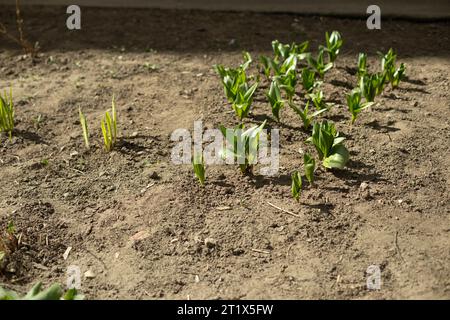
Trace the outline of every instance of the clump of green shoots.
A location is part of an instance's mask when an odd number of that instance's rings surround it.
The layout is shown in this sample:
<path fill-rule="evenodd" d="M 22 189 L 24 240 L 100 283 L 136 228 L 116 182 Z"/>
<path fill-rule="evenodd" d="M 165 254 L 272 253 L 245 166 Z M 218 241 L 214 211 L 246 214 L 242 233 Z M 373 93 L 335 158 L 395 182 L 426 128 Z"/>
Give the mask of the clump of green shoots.
<path fill-rule="evenodd" d="M 88 149 L 90 148 L 89 139 L 89 132 L 88 128 L 87 119 L 83 112 L 82 111 L 80 106 L 79 110 L 79 114 L 80 122 L 82 129 L 83 136 L 86 148 Z"/>
<path fill-rule="evenodd" d="M 10 141 L 12 138 L 12 132 L 14 128 L 14 107 L 12 95 L 12 87 L 10 90 L 9 98 L 6 93 L 6 89 L 3 96 L 0 94 L 0 132 L 4 131 L 4 132 L 8 133 Z"/>
<path fill-rule="evenodd" d="M 311 93 L 313 89 L 320 85 L 321 83 L 320 81 L 316 81 L 315 74 L 316 73 L 308 68 L 303 68 L 301 74 L 301 79 L 303 87 L 306 92 L 307 93 Z"/>
<path fill-rule="evenodd" d="M 104 142 L 105 149 L 108 151 L 112 151 L 116 143 L 117 139 L 117 120 L 116 116 L 115 99 L 113 95 L 112 102 L 112 107 L 111 114 L 107 110 L 104 117 L 101 121 L 101 125 Z"/>
<path fill-rule="evenodd" d="M 383 74 L 386 76 L 386 82 L 390 82 L 393 88 L 398 87 L 400 81 L 403 79 L 406 69 L 405 64 L 401 63 L 399 68 L 396 68 L 396 59 L 397 55 L 391 47 L 386 54 L 382 55 L 381 64 Z"/>
<path fill-rule="evenodd" d="M 305 108 L 302 110 L 298 107 L 292 102 L 289 102 L 289 105 L 294 111 L 301 119 L 303 123 L 304 130 L 308 130 L 311 124 L 313 119 L 320 114 L 328 110 L 326 109 L 322 109 L 315 112 L 310 115 L 309 112 L 309 101 L 307 101 Z"/>
<path fill-rule="evenodd" d="M 285 44 L 280 43 L 278 40 L 274 40 L 273 42 L 272 40 L 272 46 L 274 54 L 274 60 L 278 62 L 282 62 L 286 60 L 288 57 L 292 56 L 296 56 L 301 59 L 304 58 L 304 52 L 308 49 L 309 43 L 308 41 L 303 42 L 299 44 L 293 43 L 291 45 Z"/>
<path fill-rule="evenodd" d="M 333 123 L 325 121 L 321 123 L 316 123 L 313 125 L 312 136 L 306 140 L 312 143 L 316 149 L 324 167 L 329 168 L 334 168 L 343 169 L 349 158 L 349 153 L 345 146 L 343 145 L 344 137 L 340 137 L 338 132 L 337 132 Z"/>
<path fill-rule="evenodd" d="M 282 100 L 281 93 L 278 83 L 276 81 L 272 81 L 269 91 L 266 95 L 268 99 L 272 109 L 272 113 L 278 122 L 280 118 L 279 114 L 281 112 L 280 111 L 284 104 L 284 101 Z"/>
<path fill-rule="evenodd" d="M 79 294 L 75 288 L 67 290 L 66 292 L 63 292 L 61 285 L 56 283 L 44 290 L 42 287 L 42 283 L 38 282 L 30 289 L 26 295 L 21 296 L 14 291 L 5 289 L 0 286 L 0 300 L 83 300 L 84 296 Z"/>
<path fill-rule="evenodd" d="M 297 73 L 296 69 L 297 65 L 297 58 L 295 55 L 291 55 L 285 60 L 280 69 L 275 72 L 276 74 L 273 79 L 278 82 L 280 87 L 285 93 L 288 101 L 292 101 L 295 94 L 295 88 L 297 81 Z"/>
<path fill-rule="evenodd" d="M 343 44 L 343 41 L 341 36 L 339 32 L 337 31 L 333 31 L 330 35 L 327 31 L 325 35 L 326 37 L 326 47 L 323 49 L 327 52 L 329 57 L 329 61 L 333 64 L 337 57 Z"/>
<path fill-rule="evenodd" d="M 361 100 L 361 93 L 360 89 L 356 88 L 351 91 L 351 93 L 347 95 L 347 102 L 348 108 L 352 116 L 351 123 L 353 124 L 355 121 L 359 113 L 363 110 L 369 107 L 374 103 L 372 102 L 366 102 L 362 103 Z"/>
<path fill-rule="evenodd" d="M 203 157 L 201 153 L 194 153 L 194 156 L 192 162 L 193 168 L 195 175 L 199 181 L 199 183 L 203 186 L 205 183 L 205 166 Z"/>
<path fill-rule="evenodd" d="M 247 80 L 246 70 L 253 60 L 248 52 L 244 52 L 244 63 L 237 68 L 226 68 L 221 65 L 215 65 L 214 68 L 219 75 L 224 89 L 225 95 L 231 104 L 234 111 L 241 121 L 243 118 L 247 117 L 250 111 L 254 93 L 255 93 L 258 83 L 257 82 L 252 85 L 251 86 Z"/>
<path fill-rule="evenodd" d="M 358 68 L 357 73 L 358 77 L 358 81 L 365 75 L 367 74 L 367 55 L 364 53 L 359 53 L 358 58 Z"/>
<path fill-rule="evenodd" d="M 300 193 L 301 195 L 302 185 L 302 178 L 301 174 L 297 171 L 296 171 L 292 173 L 291 178 L 291 193 L 293 197 L 296 201 L 299 201 Z"/>
<path fill-rule="evenodd" d="M 237 92 L 236 97 L 232 104 L 233 109 L 241 121 L 246 117 L 247 117 L 251 109 L 251 106 L 253 101 L 253 97 L 258 85 L 258 82 L 249 87 L 247 81 L 245 83 L 239 86 Z"/>
<path fill-rule="evenodd" d="M 311 54 L 308 55 L 307 60 L 310 67 L 316 74 L 320 79 L 324 78 L 325 73 L 333 67 L 333 63 L 332 62 L 326 63 L 324 61 L 324 49 L 325 48 L 321 47 L 318 54 L 317 59 L 313 58 Z"/>
<path fill-rule="evenodd" d="M 386 74 L 382 73 L 376 73 L 374 74 L 366 74 L 361 77 L 360 82 L 360 89 L 362 93 L 368 102 L 373 102 L 376 96 L 380 95 L 384 89 Z"/>
<path fill-rule="evenodd" d="M 388 75 L 388 78 L 391 84 L 393 89 L 397 88 L 400 82 L 404 77 L 406 69 L 404 63 L 401 63 L 399 68 L 395 69 L 395 72 L 393 68 Z"/>
<path fill-rule="evenodd" d="M 267 121 L 264 121 L 261 125 L 252 127 L 244 131 L 244 125 L 242 124 L 233 129 L 225 128 L 224 126 L 220 126 L 221 133 L 222 133 L 226 140 L 226 148 L 222 152 L 223 157 L 227 159 L 227 162 L 230 158 L 233 162 L 236 161 L 239 165 L 240 169 L 243 174 L 252 174 L 253 166 L 256 162 L 260 143 L 260 135 Z"/>
<path fill-rule="evenodd" d="M 263 72 L 268 79 L 272 73 L 274 77 L 275 76 L 279 76 L 288 73 L 288 69 L 292 67 L 296 68 L 297 62 L 299 60 L 305 59 L 307 55 L 306 51 L 309 45 L 308 41 L 299 44 L 293 43 L 290 45 L 281 43 L 277 40 L 272 41 L 272 46 L 274 54 L 274 59 L 266 56 L 260 56 L 260 60 L 262 67 Z M 294 61 L 294 65 L 292 64 Z"/>
<path fill-rule="evenodd" d="M 304 166 L 305 174 L 306 178 L 310 184 L 313 184 L 314 180 L 315 163 L 315 159 L 308 153 L 305 153 L 303 158 L 304 160 Z"/>
<path fill-rule="evenodd" d="M 325 103 L 324 95 L 322 90 L 318 90 L 317 92 L 309 94 L 308 97 L 310 98 L 313 103 L 313 104 L 317 110 L 321 110 L 328 109 L 328 106 L 326 102 Z"/>

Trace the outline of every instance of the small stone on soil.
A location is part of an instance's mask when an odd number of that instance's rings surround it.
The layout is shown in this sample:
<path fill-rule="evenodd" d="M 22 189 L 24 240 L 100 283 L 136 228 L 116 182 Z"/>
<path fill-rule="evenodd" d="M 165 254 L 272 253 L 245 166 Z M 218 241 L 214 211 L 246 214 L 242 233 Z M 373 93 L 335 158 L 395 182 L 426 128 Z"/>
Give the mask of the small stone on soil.
<path fill-rule="evenodd" d="M 96 277 L 95 273 L 91 270 L 89 270 L 84 273 L 84 277 L 87 279 L 92 279 Z"/>
<path fill-rule="evenodd" d="M 214 248 L 217 244 L 216 240 L 212 238 L 209 237 L 204 240 L 205 245 L 209 248 Z"/>

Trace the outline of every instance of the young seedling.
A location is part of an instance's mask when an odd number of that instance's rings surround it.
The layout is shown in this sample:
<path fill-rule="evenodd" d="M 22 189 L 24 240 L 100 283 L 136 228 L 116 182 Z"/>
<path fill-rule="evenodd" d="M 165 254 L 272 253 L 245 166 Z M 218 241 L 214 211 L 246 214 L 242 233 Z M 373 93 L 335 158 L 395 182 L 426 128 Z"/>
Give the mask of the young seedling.
<path fill-rule="evenodd" d="M 361 100 L 361 91 L 357 88 L 352 90 L 350 94 L 347 95 L 347 102 L 348 108 L 352 116 L 351 123 L 352 124 L 354 123 L 359 113 L 363 110 L 369 107 L 374 103 L 372 102 L 368 102 L 362 103 Z"/>
<path fill-rule="evenodd" d="M 321 110 L 328 109 L 328 106 L 326 102 L 325 103 L 324 95 L 322 90 L 318 90 L 316 93 L 312 93 L 307 96 L 312 100 L 313 104 L 317 110 Z"/>
<path fill-rule="evenodd" d="M 312 90 L 321 84 L 321 81 L 316 81 L 315 76 L 315 72 L 310 70 L 309 68 L 303 68 L 301 75 L 302 84 L 305 91 L 308 93 L 312 92 Z"/>
<path fill-rule="evenodd" d="M 193 159 L 192 163 L 195 175 L 199 181 L 199 183 L 203 186 L 205 182 L 205 166 L 203 156 L 200 154 L 195 154 L 193 158 Z"/>
<path fill-rule="evenodd" d="M 107 110 L 104 117 L 101 121 L 102 135 L 103 133 L 104 143 L 105 149 L 108 151 L 112 151 L 116 143 L 117 139 L 117 122 L 116 118 L 115 99 L 113 95 L 112 102 L 112 108 L 111 112 L 112 116 L 110 114 Z"/>
<path fill-rule="evenodd" d="M 327 31 L 326 34 L 326 46 L 324 49 L 328 54 L 330 62 L 333 63 L 336 59 L 342 45 L 343 45 L 343 41 L 339 32 L 337 31 L 333 31 L 330 36 Z"/>
<path fill-rule="evenodd" d="M 282 100 L 281 93 L 278 83 L 276 81 L 272 81 L 269 91 L 266 95 L 268 99 L 272 109 L 272 113 L 278 122 L 280 118 L 280 117 L 279 113 L 284 104 L 284 101 Z"/>
<path fill-rule="evenodd" d="M 319 77 L 321 79 L 325 78 L 324 77 L 325 73 L 333 67 L 333 63 L 331 62 L 325 64 L 324 61 L 323 54 L 324 56 L 324 48 L 320 48 L 318 54 L 317 59 L 314 59 L 311 54 L 308 55 L 307 60 L 309 65 Z"/>
<path fill-rule="evenodd" d="M 349 158 L 349 153 L 345 146 L 343 145 L 344 137 L 339 137 L 339 133 L 337 132 L 333 123 L 325 121 L 321 123 L 316 123 L 313 125 L 312 136 L 306 140 L 314 144 L 324 168 L 334 168 L 343 169 Z"/>
<path fill-rule="evenodd" d="M 290 102 L 289 101 L 289 105 L 294 111 L 301 119 L 303 123 L 304 131 L 308 130 L 311 124 L 313 119 L 320 114 L 328 110 L 326 109 L 319 110 L 310 115 L 309 114 L 309 100 L 306 104 L 305 108 L 302 110 L 295 105 L 294 103 Z"/>
<path fill-rule="evenodd" d="M 0 93 L 0 132 L 4 131 L 8 133 L 10 141 L 11 139 L 12 141 L 12 132 L 14 128 L 14 106 L 12 96 L 12 89 L 10 89 L 9 99 L 8 97 L 5 90 L 3 97 Z"/>
<path fill-rule="evenodd" d="M 305 174 L 306 178 L 311 185 L 313 184 L 314 180 L 315 163 L 315 159 L 308 153 L 305 153 L 303 158 L 304 160 L 304 166 Z"/>
<path fill-rule="evenodd" d="M 391 47 L 385 55 L 380 52 L 377 53 L 381 56 L 381 68 L 384 74 L 385 73 L 389 73 L 392 68 L 395 67 L 396 58 L 397 56 L 395 52 Z"/>
<path fill-rule="evenodd" d="M 90 148 L 89 139 L 89 134 L 87 120 L 86 116 L 85 116 L 81 110 L 81 106 L 79 109 L 80 124 L 81 124 L 83 136 L 86 148 L 88 149 Z"/>
<path fill-rule="evenodd" d="M 397 55 L 391 47 L 385 55 L 378 53 L 382 56 L 381 61 L 381 65 L 383 74 L 385 77 L 385 83 L 390 82 L 393 89 L 397 88 L 404 75 L 406 68 L 402 62 L 399 68 L 396 68 L 396 59 Z"/>
<path fill-rule="evenodd" d="M 253 101 L 253 97 L 259 83 L 255 83 L 249 88 L 247 82 L 238 87 L 238 89 L 235 100 L 233 101 L 232 106 L 233 109 L 241 121 L 246 117 L 247 117 L 251 109 L 251 106 Z"/>
<path fill-rule="evenodd" d="M 274 60 L 278 62 L 282 62 L 286 60 L 288 57 L 292 56 L 296 56 L 300 59 L 304 58 L 304 55 L 303 55 L 308 48 L 309 44 L 308 40 L 304 42 L 299 44 L 293 43 L 291 45 L 285 44 L 280 43 L 278 40 L 274 40 L 273 42 L 272 40 L 272 46 L 274 54 Z"/>
<path fill-rule="evenodd" d="M 226 68 L 221 65 L 214 65 L 214 69 L 219 75 L 221 79 L 222 84 L 224 88 L 225 95 L 230 103 L 233 103 L 236 99 L 239 88 L 247 82 L 247 77 L 245 72 L 248 67 L 252 62 L 252 58 L 248 52 L 244 52 L 244 63 L 237 68 Z"/>
<path fill-rule="evenodd" d="M 406 69 L 405 65 L 402 63 L 401 63 L 399 68 L 394 71 L 389 77 L 389 79 L 391 83 L 393 89 L 397 88 L 400 82 L 404 77 Z"/>
<path fill-rule="evenodd" d="M 358 72 L 357 70 L 358 77 L 358 81 L 365 75 L 367 74 L 367 55 L 364 53 L 359 53 L 358 58 Z"/>
<path fill-rule="evenodd" d="M 360 89 L 363 95 L 368 102 L 373 102 L 376 96 L 381 94 L 384 88 L 386 76 L 385 74 L 375 73 L 377 74 L 365 74 L 360 80 Z"/>
<path fill-rule="evenodd" d="M 271 70 L 275 70 L 277 68 L 276 65 L 275 61 L 271 58 L 266 56 L 260 56 L 260 60 L 263 72 L 266 77 L 269 78 L 271 74 Z"/>
<path fill-rule="evenodd" d="M 291 178 L 292 181 L 291 186 L 291 191 L 293 198 L 297 201 L 299 201 L 300 193 L 301 195 L 302 183 L 302 179 L 301 174 L 297 171 L 296 171 L 292 173 Z"/>
<path fill-rule="evenodd" d="M 253 166 L 256 162 L 260 143 L 260 135 L 266 123 L 266 120 L 259 126 L 255 126 L 244 131 L 244 125 L 242 124 L 233 129 L 228 129 L 223 126 L 219 126 L 221 131 L 226 140 L 226 148 L 222 152 L 223 157 L 227 159 L 231 159 L 239 164 L 240 169 L 243 174 L 252 174 Z"/>
<path fill-rule="evenodd" d="M 41 282 L 38 282 L 31 288 L 25 296 L 19 296 L 19 294 L 14 291 L 4 289 L 0 286 L 0 300 L 83 300 L 84 296 L 78 293 L 76 289 L 70 289 L 64 293 L 61 287 L 61 285 L 56 283 L 47 288 L 48 289 L 43 290 Z"/>

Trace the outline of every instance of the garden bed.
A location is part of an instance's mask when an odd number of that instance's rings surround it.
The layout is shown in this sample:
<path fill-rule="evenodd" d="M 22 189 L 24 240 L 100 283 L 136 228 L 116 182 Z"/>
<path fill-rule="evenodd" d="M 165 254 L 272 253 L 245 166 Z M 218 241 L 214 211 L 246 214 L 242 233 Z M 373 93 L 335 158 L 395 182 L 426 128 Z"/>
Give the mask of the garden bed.
<path fill-rule="evenodd" d="M 65 8 L 28 7 L 23 13 L 29 39 L 38 40 L 42 49 L 36 63 L 24 57 L 12 42 L 0 44 L 0 90 L 12 87 L 16 104 L 16 129 L 11 142 L 2 134 L 0 150 L 0 227 L 13 220 L 23 245 L 13 254 L 0 282 L 23 292 L 37 281 L 65 283 L 67 266 L 78 265 L 83 272 L 92 271 L 87 279 L 82 279 L 81 291 L 87 298 L 190 299 L 409 298 L 450 298 L 449 152 L 450 131 L 449 86 L 450 59 L 449 22 L 417 23 L 401 20 L 383 21 L 381 31 L 366 30 L 364 20 L 273 14 L 90 8 L 83 10 L 81 31 L 70 31 L 65 28 Z M 257 124 L 268 117 L 268 126 L 280 129 L 280 171 L 275 177 L 243 176 L 236 166 L 208 166 L 206 186 L 200 187 L 190 166 L 172 164 L 170 134 L 177 128 L 193 129 L 194 120 L 202 120 L 206 128 L 237 124 L 212 65 L 238 66 L 244 49 L 254 57 L 271 54 L 271 41 L 277 39 L 284 43 L 310 41 L 313 49 L 324 42 L 325 31 L 340 30 L 345 42 L 335 66 L 325 77 L 323 88 L 327 100 L 336 104 L 327 115 L 345 137 L 351 160 L 342 171 L 317 170 L 317 186 L 304 188 L 299 204 L 290 196 L 291 172 L 301 168 L 303 161 L 299 149 L 313 150 L 303 142 L 308 136 L 301 128 L 301 120 L 288 108 L 284 109 L 280 125 L 271 119 L 270 107 L 261 91 L 257 94 L 249 124 Z M 344 97 L 356 84 L 355 70 L 358 52 L 367 52 L 370 68 L 379 68 L 378 51 L 386 52 L 391 46 L 398 51 L 398 60 L 407 64 L 407 77 L 396 90 L 386 89 L 371 110 L 363 111 L 352 126 Z M 102 149 L 100 118 L 110 106 L 113 93 L 117 99 L 119 141 L 115 151 L 108 153 Z M 365 271 L 371 265 L 381 266 L 382 290 L 367 291 Z M 91 126 L 91 150 L 85 150 L 77 111 L 81 106 Z M 0 19 L 12 27 L 13 7 L 0 11 Z M 68 246 L 72 248 L 66 260 L 62 257 Z M 273 208 L 269 202 L 295 215 Z"/>

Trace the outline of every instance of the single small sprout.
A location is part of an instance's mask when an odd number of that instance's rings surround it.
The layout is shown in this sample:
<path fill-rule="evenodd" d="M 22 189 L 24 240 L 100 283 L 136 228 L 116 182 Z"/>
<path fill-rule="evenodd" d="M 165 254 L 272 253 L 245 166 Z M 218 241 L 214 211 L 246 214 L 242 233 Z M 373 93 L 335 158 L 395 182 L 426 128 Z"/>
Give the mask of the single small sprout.
<path fill-rule="evenodd" d="M 358 72 L 357 70 L 358 77 L 358 81 L 365 75 L 367 74 L 367 54 L 363 53 L 359 53 L 358 58 Z"/>
<path fill-rule="evenodd" d="M 10 88 L 9 98 L 5 90 L 3 97 L 0 93 L 0 132 L 4 131 L 4 132 L 8 133 L 9 139 L 11 142 L 12 138 L 12 132 L 14 129 L 14 113 L 15 113 L 12 94 L 12 88 Z"/>
<path fill-rule="evenodd" d="M 44 166 L 48 166 L 49 162 L 47 159 L 42 159 L 41 161 L 41 165 Z"/>
<path fill-rule="evenodd" d="M 281 93 L 278 83 L 276 81 L 272 81 L 270 88 L 268 93 L 266 93 L 266 97 L 267 97 L 271 106 L 273 115 L 276 119 L 278 121 L 280 120 L 280 116 L 279 114 L 284 104 L 284 101 L 282 100 Z"/>
<path fill-rule="evenodd" d="M 107 110 L 104 117 L 101 121 L 102 135 L 103 133 L 104 143 L 105 149 L 108 151 L 112 151 L 116 143 L 117 139 L 117 122 L 116 118 L 115 99 L 113 95 L 112 102 L 112 116 L 110 115 L 108 111 Z"/>
<path fill-rule="evenodd" d="M 293 197 L 296 201 L 299 201 L 300 193 L 301 195 L 302 183 L 302 179 L 301 174 L 297 171 L 296 171 L 292 173 L 291 178 L 292 181 L 291 186 L 291 193 Z"/>
<path fill-rule="evenodd" d="M 313 89 L 321 84 L 321 82 L 320 81 L 316 81 L 315 76 L 315 72 L 311 70 L 308 68 L 303 68 L 301 73 L 301 77 L 302 83 L 304 90 L 308 93 L 312 92 Z"/>
<path fill-rule="evenodd" d="M 361 91 L 357 88 L 353 89 L 351 93 L 347 95 L 347 102 L 348 108 L 352 116 L 351 123 L 352 124 L 354 123 L 359 113 L 363 110 L 373 105 L 373 102 L 368 102 L 362 103 L 361 100 Z"/>
<path fill-rule="evenodd" d="M 201 185 L 203 186 L 205 183 L 205 168 L 203 156 L 201 154 L 195 154 L 193 158 L 192 163 L 195 175 L 198 179 Z"/>
<path fill-rule="evenodd" d="M 305 108 L 302 110 L 293 103 L 289 101 L 289 105 L 294 111 L 301 119 L 303 123 L 304 130 L 308 130 L 311 124 L 313 119 L 322 113 L 328 110 L 326 109 L 319 110 L 310 115 L 309 114 L 309 102 L 310 104 L 309 100 L 306 104 Z"/>
<path fill-rule="evenodd" d="M 315 163 L 315 159 L 308 153 L 305 153 L 303 159 L 304 157 L 304 166 L 305 174 L 306 178 L 310 184 L 313 184 L 314 180 Z"/>
<path fill-rule="evenodd" d="M 309 97 L 313 103 L 313 104 L 317 110 L 321 110 L 328 109 L 328 106 L 326 102 L 325 103 L 324 95 L 322 90 L 319 90 L 315 93 L 313 93 L 309 94 Z"/>
<path fill-rule="evenodd" d="M 79 112 L 80 122 L 82 129 L 83 136 L 86 148 L 88 149 L 90 148 L 89 139 L 89 132 L 88 128 L 87 119 L 85 115 L 83 113 L 81 109 L 82 108 L 79 108 Z"/>
<path fill-rule="evenodd" d="M 13 221 L 9 221 L 6 229 L 9 234 L 11 235 L 15 234 L 16 229 L 14 224 Z"/>
<path fill-rule="evenodd" d="M 321 47 L 318 54 L 317 59 L 314 59 L 311 54 L 309 54 L 307 60 L 310 67 L 319 77 L 321 79 L 325 78 L 324 77 L 325 73 L 333 67 L 333 63 L 332 62 L 326 63 L 324 63 L 324 59 L 323 57 L 324 53 L 324 49 L 325 48 Z"/>

